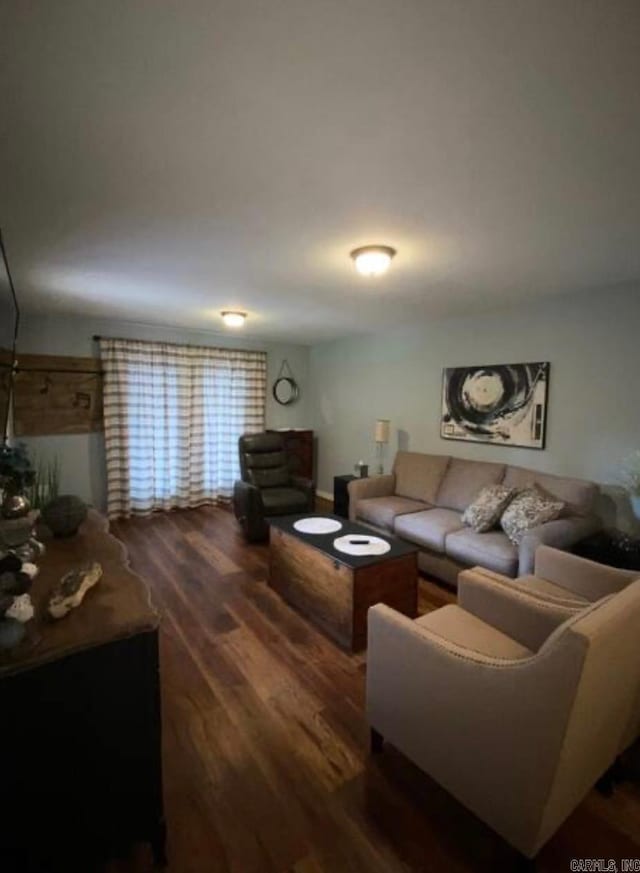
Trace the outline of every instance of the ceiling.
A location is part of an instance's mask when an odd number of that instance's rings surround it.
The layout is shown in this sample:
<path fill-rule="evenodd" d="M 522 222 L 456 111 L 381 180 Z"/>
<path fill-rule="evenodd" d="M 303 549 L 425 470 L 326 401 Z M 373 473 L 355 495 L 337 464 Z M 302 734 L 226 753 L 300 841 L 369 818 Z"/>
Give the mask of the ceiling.
<path fill-rule="evenodd" d="M 635 0 L 144 0 L 4 0 L 1 45 L 0 217 L 19 295 L 25 309 L 92 314 L 223 331 L 218 311 L 238 307 L 249 312 L 246 335 L 310 343 L 451 313 L 475 312 L 538 297 L 632 284 L 640 278 L 640 4 Z M 386 277 L 370 281 L 356 274 L 347 253 L 363 243 L 388 243 L 399 251 Z"/>

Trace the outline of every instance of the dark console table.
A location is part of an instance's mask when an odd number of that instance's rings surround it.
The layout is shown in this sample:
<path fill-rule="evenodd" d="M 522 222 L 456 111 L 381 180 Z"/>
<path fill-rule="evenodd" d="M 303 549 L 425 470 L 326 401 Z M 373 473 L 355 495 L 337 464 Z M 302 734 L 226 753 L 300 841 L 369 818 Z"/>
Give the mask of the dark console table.
<path fill-rule="evenodd" d="M 349 482 L 357 478 L 352 475 L 340 475 L 334 477 L 334 513 L 343 518 L 348 518 L 349 514 L 349 501 L 348 486 Z"/>
<path fill-rule="evenodd" d="M 581 556 L 600 563 L 623 569 L 640 571 L 640 538 L 629 535 L 617 530 L 609 529 L 597 533 L 585 539 L 574 547 L 574 552 Z"/>
<path fill-rule="evenodd" d="M 0 746 L 3 813 L 0 817 L 0 870 L 18 873 L 86 872 L 138 841 L 150 841 L 157 863 L 164 863 L 164 828 L 161 767 L 161 736 L 158 649 L 158 615 L 150 603 L 148 589 L 142 579 L 130 570 L 124 546 L 108 533 L 107 521 L 92 511 L 78 534 L 70 539 L 49 541 L 31 592 L 36 611 L 24 641 L 10 653 L 0 653 Z M 47 621 L 45 606 L 52 587 L 69 568 L 96 559 L 103 566 L 103 577 L 79 607 L 59 622 Z"/>

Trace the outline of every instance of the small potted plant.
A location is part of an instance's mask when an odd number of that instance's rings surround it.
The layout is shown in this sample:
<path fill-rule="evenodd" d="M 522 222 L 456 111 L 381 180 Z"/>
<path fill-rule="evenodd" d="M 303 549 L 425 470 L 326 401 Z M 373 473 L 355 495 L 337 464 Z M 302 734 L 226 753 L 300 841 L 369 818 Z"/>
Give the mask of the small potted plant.
<path fill-rule="evenodd" d="M 0 486 L 3 492 L 1 514 L 6 519 L 19 518 L 28 515 L 30 508 L 30 503 L 24 492 L 34 483 L 35 474 L 24 444 L 20 444 L 14 447 L 5 445 L 0 448 Z"/>
<path fill-rule="evenodd" d="M 624 486 L 629 494 L 632 507 L 635 517 L 640 520 L 640 450 L 637 450 L 628 457 L 624 462 L 622 468 L 622 482 Z"/>

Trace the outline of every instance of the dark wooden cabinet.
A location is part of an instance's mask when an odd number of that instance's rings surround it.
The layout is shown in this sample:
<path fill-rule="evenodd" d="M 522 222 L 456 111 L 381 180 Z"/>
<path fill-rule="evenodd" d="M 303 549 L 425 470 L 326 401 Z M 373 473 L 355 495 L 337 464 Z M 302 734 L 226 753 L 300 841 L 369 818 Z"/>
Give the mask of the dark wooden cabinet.
<path fill-rule="evenodd" d="M 349 518 L 349 503 L 348 484 L 357 477 L 351 475 L 334 476 L 334 514 L 344 518 Z"/>
<path fill-rule="evenodd" d="M 285 449 L 288 457 L 289 466 L 293 474 L 309 479 L 314 480 L 314 430 L 300 429 L 273 429 L 268 431 L 278 433 L 283 437 Z"/>
<path fill-rule="evenodd" d="M 107 533 L 106 521 L 92 512 L 77 537 L 49 542 L 31 593 L 37 611 L 24 641 L 12 652 L 4 653 L 0 662 L 0 747 L 3 751 L 1 784 L 5 801 L 0 819 L 0 869 L 15 873 L 88 871 L 136 842 L 151 842 L 157 861 L 164 860 L 164 826 L 161 765 L 161 726 L 157 612 L 150 606 L 147 585 L 129 569 L 123 545 Z M 47 622 L 45 614 L 49 591 L 63 572 L 89 559 L 101 561 L 104 575 L 94 590 L 89 592 L 81 606 L 59 622 Z"/>

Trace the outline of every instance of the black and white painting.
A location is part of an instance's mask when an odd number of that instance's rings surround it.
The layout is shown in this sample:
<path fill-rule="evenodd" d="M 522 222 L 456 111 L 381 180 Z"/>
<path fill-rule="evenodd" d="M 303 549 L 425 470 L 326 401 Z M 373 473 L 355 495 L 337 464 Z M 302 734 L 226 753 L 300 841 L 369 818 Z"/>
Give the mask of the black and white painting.
<path fill-rule="evenodd" d="M 545 449 L 545 440 L 549 370 L 549 362 L 526 363 L 446 368 L 443 375 L 441 438 L 540 449 Z"/>

